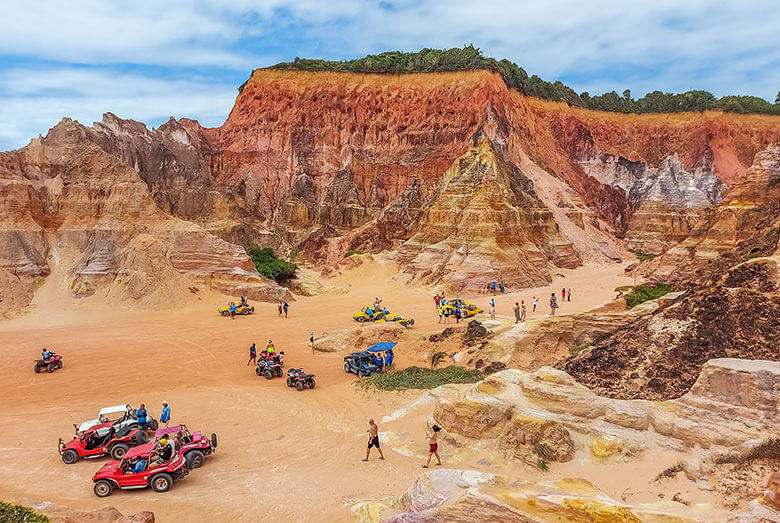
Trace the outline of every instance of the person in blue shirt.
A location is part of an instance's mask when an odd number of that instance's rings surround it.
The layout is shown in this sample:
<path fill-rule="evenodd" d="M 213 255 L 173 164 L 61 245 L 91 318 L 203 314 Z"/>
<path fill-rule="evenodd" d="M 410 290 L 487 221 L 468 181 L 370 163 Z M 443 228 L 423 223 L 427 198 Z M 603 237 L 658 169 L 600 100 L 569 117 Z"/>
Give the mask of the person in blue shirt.
<path fill-rule="evenodd" d="M 379 367 L 380 373 L 383 369 L 383 360 L 380 354 L 378 352 L 375 356 L 375 364 Z"/>
<path fill-rule="evenodd" d="M 146 459 L 139 459 L 134 465 L 130 471 L 132 473 L 139 473 L 144 471 L 146 463 Z"/>
<path fill-rule="evenodd" d="M 141 404 L 139 408 L 136 412 L 136 416 L 137 420 L 141 426 L 141 430 L 147 430 L 148 423 L 147 420 L 147 411 L 144 404 Z"/>
<path fill-rule="evenodd" d="M 53 353 L 49 351 L 45 348 L 43 348 L 42 353 L 42 358 L 44 361 L 50 359 L 52 356 L 53 358 Z"/>
<path fill-rule="evenodd" d="M 389 313 L 386 307 L 383 307 L 383 319 L 387 319 L 386 318 Z"/>
<path fill-rule="evenodd" d="M 368 315 L 370 319 L 373 319 L 373 316 L 374 312 L 371 307 L 367 307 L 365 311 L 367 315 Z"/>
<path fill-rule="evenodd" d="M 288 310 L 289 306 L 287 302 L 284 302 L 283 309 L 285 318 L 287 318 L 288 314 Z"/>
<path fill-rule="evenodd" d="M 500 289 L 500 292 L 503 293 L 505 292 L 505 288 L 503 283 L 502 281 L 499 285 Z"/>
<path fill-rule="evenodd" d="M 231 302 L 229 306 L 230 313 L 231 317 L 231 319 L 235 319 L 235 313 L 237 308 L 234 302 Z"/>
<path fill-rule="evenodd" d="M 256 351 L 256 347 L 255 343 L 252 343 L 249 349 L 249 359 L 247 365 L 254 364 L 256 365 L 256 358 L 257 356 Z"/>
<path fill-rule="evenodd" d="M 394 354 L 392 350 L 390 350 L 386 352 L 385 361 L 385 370 L 389 370 L 393 362 Z"/>
<path fill-rule="evenodd" d="M 170 408 L 167 401 L 163 401 L 162 403 L 163 407 L 161 416 L 160 417 L 160 421 L 162 424 L 163 422 L 165 427 L 169 427 L 168 426 L 170 419 Z"/>

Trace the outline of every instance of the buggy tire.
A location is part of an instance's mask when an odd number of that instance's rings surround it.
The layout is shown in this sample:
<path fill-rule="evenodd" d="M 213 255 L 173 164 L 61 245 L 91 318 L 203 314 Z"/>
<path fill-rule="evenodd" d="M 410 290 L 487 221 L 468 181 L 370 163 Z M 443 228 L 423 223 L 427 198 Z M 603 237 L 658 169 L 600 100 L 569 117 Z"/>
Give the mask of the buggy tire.
<path fill-rule="evenodd" d="M 155 431 L 159 428 L 159 424 L 157 420 L 156 419 L 152 419 L 148 424 L 148 428 Z"/>
<path fill-rule="evenodd" d="M 217 437 L 216 433 L 212 433 L 211 438 L 211 444 L 213 448 L 212 450 L 217 448 Z"/>
<path fill-rule="evenodd" d="M 129 450 L 129 446 L 125 444 L 114 444 L 108 452 L 113 460 L 121 460 L 125 453 Z"/>
<path fill-rule="evenodd" d="M 228 311 L 222 311 L 221 314 L 223 317 L 228 317 L 230 316 L 230 312 Z"/>
<path fill-rule="evenodd" d="M 47 372 L 51 373 L 52 371 L 53 373 L 56 368 L 56 367 L 53 363 L 49 363 L 46 367 Z"/>
<path fill-rule="evenodd" d="M 357 372 L 357 376 L 360 378 L 362 378 L 366 376 L 366 375 L 363 371 L 359 369 Z"/>
<path fill-rule="evenodd" d="M 187 463 L 188 468 L 192 469 L 199 468 L 203 465 L 205 461 L 205 457 L 204 453 L 199 450 L 190 450 L 185 456 Z"/>
<path fill-rule="evenodd" d="M 345 363 L 344 365 L 344 369 L 345 373 L 350 373 L 350 367 L 348 363 Z"/>
<path fill-rule="evenodd" d="M 79 456 L 78 456 L 77 452 L 71 449 L 66 449 L 62 455 L 62 459 L 63 463 L 68 464 L 72 464 L 78 461 Z"/>
<path fill-rule="evenodd" d="M 409 320 L 409 325 L 413 326 L 414 324 L 414 320 L 413 318 Z"/>
<path fill-rule="evenodd" d="M 299 381 L 297 383 L 296 381 L 295 387 L 298 391 L 302 391 L 304 388 L 303 382 Z"/>
<path fill-rule="evenodd" d="M 244 308 L 241 313 L 242 315 L 246 315 L 250 314 L 251 311 L 247 308 Z"/>
<path fill-rule="evenodd" d="M 264 373 L 265 378 L 268 380 L 272 379 L 273 377 L 273 372 L 270 370 L 266 370 Z"/>
<path fill-rule="evenodd" d="M 312 379 L 309 379 L 307 385 L 310 387 L 308 388 L 314 389 L 315 387 L 315 382 L 314 378 L 310 378 Z"/>
<path fill-rule="evenodd" d="M 164 492 L 169 491 L 173 484 L 173 479 L 171 475 L 165 472 L 161 472 L 153 476 L 150 480 L 150 485 L 152 489 L 156 492 Z"/>
<path fill-rule="evenodd" d="M 138 429 L 134 436 L 134 440 L 137 445 L 140 445 L 148 442 L 148 439 L 145 432 L 143 430 L 139 429 Z"/>
<path fill-rule="evenodd" d="M 36 373 L 40 373 L 41 371 L 41 369 L 37 363 L 34 366 L 34 372 Z"/>
<path fill-rule="evenodd" d="M 95 495 L 99 497 L 105 497 L 110 496 L 114 489 L 113 485 L 109 480 L 101 479 L 96 482 L 93 488 Z"/>

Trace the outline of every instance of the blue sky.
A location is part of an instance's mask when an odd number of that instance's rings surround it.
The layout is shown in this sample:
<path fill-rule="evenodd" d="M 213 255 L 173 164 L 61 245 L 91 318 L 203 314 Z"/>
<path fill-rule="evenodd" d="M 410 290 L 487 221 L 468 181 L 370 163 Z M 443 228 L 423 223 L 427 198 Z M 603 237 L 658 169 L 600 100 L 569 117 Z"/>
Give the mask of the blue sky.
<path fill-rule="evenodd" d="M 5 5 L 0 23 L 0 150 L 20 147 L 67 115 L 86 124 L 99 119 L 106 110 L 156 126 L 171 116 L 196 118 L 209 127 L 222 124 L 234 102 L 236 90 L 253 69 L 299 57 L 342 59 L 389 50 L 414 51 L 424 47 L 452 47 L 472 43 L 489 56 L 511 59 L 531 73 L 551 81 L 558 79 L 578 90 L 593 94 L 629 88 L 636 97 L 650 90 L 677 91 L 705 89 L 717 94 L 751 94 L 773 100 L 780 87 L 780 11 L 775 0 L 691 0 L 619 1 L 613 0 L 477 1 L 390 0 L 375 2 L 352 0 L 184 0 L 119 2 L 110 0 L 38 0 Z"/>

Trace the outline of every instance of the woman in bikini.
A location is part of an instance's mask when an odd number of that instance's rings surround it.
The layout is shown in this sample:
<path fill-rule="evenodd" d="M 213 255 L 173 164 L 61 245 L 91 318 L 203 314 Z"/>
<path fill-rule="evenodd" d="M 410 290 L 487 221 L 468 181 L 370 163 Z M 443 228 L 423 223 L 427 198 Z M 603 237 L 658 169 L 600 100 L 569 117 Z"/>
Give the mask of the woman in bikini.
<path fill-rule="evenodd" d="M 441 459 L 438 452 L 438 445 L 437 440 L 438 432 L 442 429 L 438 426 L 434 424 L 432 428 L 433 432 L 430 434 L 426 433 L 427 439 L 429 446 L 429 454 L 428 459 L 425 465 L 423 465 L 423 468 L 428 468 L 432 456 L 435 455 L 438 461 L 437 465 L 442 465 Z"/>

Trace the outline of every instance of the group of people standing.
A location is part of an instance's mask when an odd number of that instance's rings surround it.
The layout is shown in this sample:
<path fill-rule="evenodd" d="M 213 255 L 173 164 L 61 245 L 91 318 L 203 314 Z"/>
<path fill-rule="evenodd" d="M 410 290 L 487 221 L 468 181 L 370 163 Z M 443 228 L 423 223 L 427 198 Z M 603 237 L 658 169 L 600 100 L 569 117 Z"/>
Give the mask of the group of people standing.
<path fill-rule="evenodd" d="M 278 317 L 282 317 L 283 314 L 286 319 L 288 317 L 288 313 L 289 305 L 286 301 L 284 302 L 280 302 L 278 305 Z"/>
<path fill-rule="evenodd" d="M 277 356 L 275 347 L 271 339 L 269 339 L 266 349 L 261 354 L 261 359 L 271 359 L 277 361 L 281 365 L 283 365 L 284 351 L 281 351 Z M 253 342 L 249 348 L 249 358 L 247 365 L 254 364 L 252 365 L 257 365 L 257 353 L 256 344 Z"/>
<path fill-rule="evenodd" d="M 487 286 L 488 293 L 489 292 L 495 292 L 497 288 L 499 289 L 501 293 L 505 293 L 505 286 L 503 282 L 504 281 L 495 282 L 497 281 L 491 281 Z"/>
<path fill-rule="evenodd" d="M 127 407 L 130 414 L 134 416 L 140 425 L 142 430 L 146 431 L 148 429 L 149 421 L 148 412 L 144 404 L 141 404 L 137 410 L 133 413 L 129 405 Z M 159 420 L 164 427 L 168 427 L 170 421 L 171 411 L 170 407 L 167 401 L 162 401 L 162 411 Z"/>

